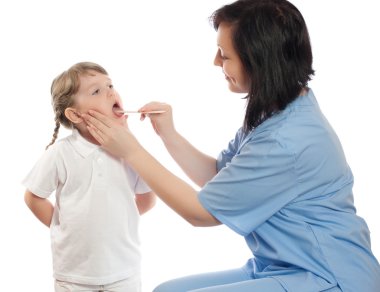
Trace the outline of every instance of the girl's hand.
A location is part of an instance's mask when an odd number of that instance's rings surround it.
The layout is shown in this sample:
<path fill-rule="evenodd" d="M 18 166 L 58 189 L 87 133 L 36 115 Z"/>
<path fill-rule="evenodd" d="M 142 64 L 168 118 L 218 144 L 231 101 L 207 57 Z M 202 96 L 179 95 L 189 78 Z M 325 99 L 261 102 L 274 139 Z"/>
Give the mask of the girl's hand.
<path fill-rule="evenodd" d="M 172 114 L 172 110 L 171 106 L 165 103 L 155 102 L 151 102 L 138 109 L 142 112 L 162 110 L 166 112 L 158 114 L 141 114 L 141 120 L 143 120 L 147 117 L 149 117 L 153 128 L 158 135 L 163 139 L 168 139 L 174 132 L 175 134 L 175 129 Z"/>
<path fill-rule="evenodd" d="M 124 126 L 117 123 L 106 116 L 96 111 L 90 110 L 88 114 L 83 114 L 82 116 L 86 122 L 88 130 L 91 134 L 105 150 L 115 156 L 125 158 L 126 160 L 133 155 L 134 151 L 141 147 L 137 140 L 134 136 L 130 131 L 126 122 Z"/>

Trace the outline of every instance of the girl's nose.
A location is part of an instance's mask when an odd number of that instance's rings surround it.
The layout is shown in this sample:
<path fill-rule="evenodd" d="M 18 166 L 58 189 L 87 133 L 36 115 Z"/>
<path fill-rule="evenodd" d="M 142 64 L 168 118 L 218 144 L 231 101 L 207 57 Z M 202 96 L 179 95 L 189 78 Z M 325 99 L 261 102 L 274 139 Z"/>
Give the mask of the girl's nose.
<path fill-rule="evenodd" d="M 115 90 L 112 88 L 111 87 L 108 91 L 107 96 L 109 97 L 113 97 L 115 94 Z"/>

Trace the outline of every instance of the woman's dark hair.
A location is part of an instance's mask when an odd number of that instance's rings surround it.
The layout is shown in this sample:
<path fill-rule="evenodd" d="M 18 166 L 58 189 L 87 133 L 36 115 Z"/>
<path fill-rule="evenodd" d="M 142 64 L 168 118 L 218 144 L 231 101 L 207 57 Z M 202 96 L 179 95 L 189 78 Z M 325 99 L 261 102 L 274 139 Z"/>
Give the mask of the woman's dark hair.
<path fill-rule="evenodd" d="M 231 4 L 226 5 L 217 10 L 211 15 L 210 20 L 217 31 L 221 22 L 231 25 L 233 36 L 233 43 L 250 81 L 250 88 L 247 97 L 247 105 L 243 128 L 247 132 L 256 127 L 275 113 L 283 109 L 298 96 L 302 89 L 307 86 L 314 72 L 312 68 L 312 51 L 307 26 L 299 10 L 292 4 L 285 0 L 239 0 Z"/>

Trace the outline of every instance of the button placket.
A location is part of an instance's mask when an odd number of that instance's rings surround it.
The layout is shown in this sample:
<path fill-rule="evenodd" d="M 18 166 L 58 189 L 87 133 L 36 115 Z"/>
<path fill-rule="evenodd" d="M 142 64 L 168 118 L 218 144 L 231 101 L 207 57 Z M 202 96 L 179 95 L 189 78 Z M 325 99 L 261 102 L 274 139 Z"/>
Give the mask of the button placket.
<path fill-rule="evenodd" d="M 97 156 L 94 160 L 94 163 L 93 163 L 96 181 L 94 182 L 96 186 L 101 187 L 103 187 L 105 184 L 105 177 L 106 167 L 104 157 L 102 152 L 99 152 Z"/>

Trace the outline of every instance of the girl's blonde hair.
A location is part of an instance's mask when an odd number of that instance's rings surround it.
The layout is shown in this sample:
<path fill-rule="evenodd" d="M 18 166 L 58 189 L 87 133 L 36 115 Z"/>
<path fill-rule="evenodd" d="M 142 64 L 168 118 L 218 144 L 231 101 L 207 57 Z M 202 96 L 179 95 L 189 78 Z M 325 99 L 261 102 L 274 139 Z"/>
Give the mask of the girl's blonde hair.
<path fill-rule="evenodd" d="M 107 71 L 102 67 L 96 63 L 88 62 L 81 62 L 74 65 L 67 70 L 62 73 L 55 78 L 52 83 L 51 88 L 52 105 L 55 116 L 55 127 L 52 140 L 46 147 L 46 149 L 55 142 L 58 136 L 59 129 L 61 125 L 69 129 L 73 129 L 74 125 L 65 115 L 65 109 L 74 106 L 74 98 L 79 89 L 80 85 L 79 77 L 89 73 L 89 71 L 94 71 L 106 75 L 108 75 Z"/>

